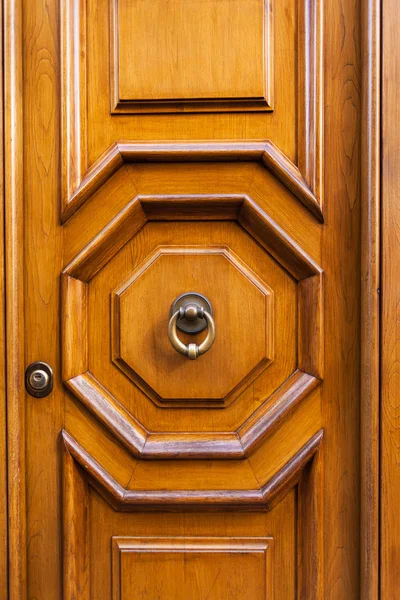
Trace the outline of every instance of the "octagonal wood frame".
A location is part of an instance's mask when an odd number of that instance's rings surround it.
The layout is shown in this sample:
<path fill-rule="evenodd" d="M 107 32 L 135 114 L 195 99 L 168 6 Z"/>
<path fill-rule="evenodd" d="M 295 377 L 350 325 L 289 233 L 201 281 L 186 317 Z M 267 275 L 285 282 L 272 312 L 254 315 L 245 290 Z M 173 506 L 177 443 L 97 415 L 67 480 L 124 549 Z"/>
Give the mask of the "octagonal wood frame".
<path fill-rule="evenodd" d="M 63 333 L 62 356 L 63 365 L 62 378 L 65 385 L 134 455 L 146 459 L 177 458 L 238 459 L 248 457 L 260 444 L 302 400 L 318 386 L 323 376 L 323 318 L 322 269 L 247 195 L 177 195 L 173 196 L 137 196 L 101 231 L 62 272 L 62 319 Z M 298 369 L 234 432 L 192 433 L 151 433 L 122 406 L 90 372 L 88 366 L 87 311 L 88 283 L 111 258 L 149 221 L 166 220 L 176 221 L 194 219 L 199 220 L 230 220 L 238 223 L 277 260 L 280 265 L 298 282 Z"/>
<path fill-rule="evenodd" d="M 257 489 L 241 490 L 237 489 L 229 490 L 133 490 L 123 486 L 64 429 L 61 435 L 63 446 L 63 499 L 64 503 L 63 518 L 64 556 L 64 600 L 72 600 L 79 597 L 85 600 L 90 599 L 90 501 L 91 489 L 95 490 L 108 505 L 118 512 L 123 513 L 155 511 L 172 512 L 210 511 L 214 512 L 243 511 L 269 512 L 277 506 L 290 490 L 297 488 L 298 577 L 297 582 L 300 597 L 308 597 L 310 590 L 319 590 L 318 597 L 323 597 L 321 556 L 324 541 L 320 524 L 323 517 L 322 488 L 323 437 L 325 433 L 321 428 L 266 482 L 261 481 Z"/>
<path fill-rule="evenodd" d="M 138 266 L 112 294 L 112 321 L 111 334 L 112 360 L 156 405 L 167 407 L 181 407 L 184 402 L 184 407 L 197 407 L 201 406 L 214 407 L 223 407 L 232 403 L 245 388 L 261 374 L 273 360 L 274 345 L 273 302 L 274 293 L 269 286 L 250 270 L 244 262 L 237 257 L 233 251 L 227 247 L 215 246 L 204 247 L 188 246 L 181 247 L 159 246 L 147 256 L 145 260 Z M 222 256 L 248 280 L 251 285 L 256 287 L 265 297 L 265 336 L 264 355 L 253 368 L 244 375 L 239 382 L 228 390 L 223 397 L 210 399 L 204 398 L 164 398 L 147 382 L 135 371 L 134 366 L 127 363 L 121 356 L 120 305 L 121 298 L 125 291 L 162 256 L 173 255 L 218 255 Z"/>
<path fill-rule="evenodd" d="M 62 28 L 61 42 L 62 150 L 62 194 L 61 207 L 62 221 L 66 222 L 115 171 L 126 162 L 130 162 L 257 161 L 270 171 L 288 188 L 319 222 L 323 222 L 323 171 L 322 167 L 323 137 L 322 111 L 323 107 L 323 46 L 322 42 L 323 10 L 323 0 L 299 0 L 297 14 L 298 97 L 297 102 L 297 164 L 293 163 L 270 139 L 260 142 L 221 142 L 209 141 L 205 143 L 133 143 L 129 141 L 117 141 L 110 146 L 91 164 L 88 159 L 88 133 L 89 123 L 87 111 L 87 58 L 86 54 L 87 36 L 87 13 L 85 0 L 76 0 L 72 2 L 62 2 L 61 24 Z"/>

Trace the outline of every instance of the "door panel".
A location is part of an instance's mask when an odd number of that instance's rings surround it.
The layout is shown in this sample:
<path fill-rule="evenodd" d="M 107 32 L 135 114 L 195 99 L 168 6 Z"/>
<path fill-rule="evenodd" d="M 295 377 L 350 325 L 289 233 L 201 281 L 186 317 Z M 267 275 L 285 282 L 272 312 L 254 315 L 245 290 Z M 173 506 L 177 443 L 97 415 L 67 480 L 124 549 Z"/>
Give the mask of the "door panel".
<path fill-rule="evenodd" d="M 26 361 L 47 360 L 56 374 L 53 394 L 39 401 L 27 396 L 28 587 L 32 597 L 126 600 L 130 598 L 194 599 L 351 598 L 358 587 L 358 432 L 359 306 L 358 91 L 358 8 L 351 2 L 244 0 L 63 0 L 45 5 L 35 0 L 24 9 L 25 105 L 25 271 Z M 198 292 L 210 300 L 216 333 L 213 347 L 193 361 L 174 350 L 167 333 L 173 300 L 185 292 Z M 193 335 L 176 331 L 183 344 L 201 344 L 209 329 Z"/>

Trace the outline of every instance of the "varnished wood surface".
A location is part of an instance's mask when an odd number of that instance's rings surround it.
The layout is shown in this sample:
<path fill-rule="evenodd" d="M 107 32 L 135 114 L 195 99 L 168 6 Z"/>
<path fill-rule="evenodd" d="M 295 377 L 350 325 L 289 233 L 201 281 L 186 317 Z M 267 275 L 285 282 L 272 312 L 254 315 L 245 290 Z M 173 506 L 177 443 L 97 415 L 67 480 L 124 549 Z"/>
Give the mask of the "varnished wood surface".
<path fill-rule="evenodd" d="M 172 162 L 259 161 L 290 189 L 294 194 L 315 216 L 319 221 L 323 222 L 323 216 L 320 204 L 300 171 L 274 143 L 270 141 L 266 143 L 222 143 L 218 142 L 165 144 L 157 143 L 133 144 L 129 142 L 123 142 L 115 143 L 107 149 L 86 172 L 79 185 L 65 204 L 63 212 L 63 221 L 68 220 L 82 205 L 93 194 L 126 162 Z"/>
<path fill-rule="evenodd" d="M 7 409 L 8 529 L 8 588 L 10 600 L 23 599 L 27 598 L 26 575 L 27 568 L 26 543 L 26 480 L 24 370 L 24 296 L 23 273 L 23 164 L 22 157 L 23 147 L 22 50 L 22 2 L 4 1 L 4 136 L 5 244 L 6 308 L 5 317 L 7 362 L 6 366 L 7 386 Z"/>
<path fill-rule="evenodd" d="M 323 263 L 325 275 L 325 400 L 323 407 L 324 422 L 334 423 L 324 443 L 324 521 L 326 534 L 324 540 L 325 598 L 358 598 L 360 586 L 359 526 L 360 520 L 360 492 L 359 488 L 360 456 L 359 426 L 360 420 L 360 386 L 359 371 L 360 349 L 360 197 L 359 192 L 360 170 L 360 99 L 361 87 L 360 44 L 360 2 L 344 2 L 340 6 L 334 1 L 324 2 L 324 33 L 325 45 L 324 66 L 325 85 L 324 146 L 329 149 L 330 160 L 324 162 L 326 204 L 322 246 Z M 338 562 L 344 567 L 339 575 L 337 568 Z"/>
<path fill-rule="evenodd" d="M 24 367 L 36 360 L 43 360 L 53 367 L 55 375 L 54 388 L 51 394 L 38 402 L 30 395 L 23 396 L 26 424 L 26 488 L 27 510 L 26 549 L 24 554 L 21 543 L 18 548 L 18 556 L 27 557 L 27 573 L 20 582 L 29 598 L 57 599 L 62 597 L 62 580 L 61 561 L 63 544 L 61 499 L 62 495 L 62 457 L 59 437 L 64 421 L 64 394 L 59 369 L 61 348 L 59 338 L 60 324 L 60 275 L 62 268 L 62 233 L 59 226 L 60 220 L 58 198 L 60 181 L 57 167 L 60 159 L 59 147 L 60 109 L 60 78 L 58 41 L 59 37 L 59 2 L 52 2 L 48 11 L 42 2 L 34 0 L 23 5 L 23 42 L 22 46 L 24 74 L 23 98 L 24 182 L 23 206 L 24 214 L 24 233 L 20 242 L 24 257 L 25 343 Z"/>
<path fill-rule="evenodd" d="M 25 3 L 18 23 L 7 3 L 10 25 L 7 52 L 23 53 L 24 67 L 11 82 L 10 155 L 24 158 L 7 165 L 12 199 L 8 224 L 7 326 L 13 350 L 8 364 L 12 397 L 10 417 L 11 465 L 16 468 L 11 490 L 10 546 L 16 560 L 12 572 L 11 598 L 75 599 L 130 597 L 146 583 L 131 578 L 132 556 L 116 580 L 112 538 L 151 537 L 155 546 L 172 537 L 176 547 L 193 538 L 213 538 L 235 547 L 232 538 L 272 538 L 266 576 L 245 557 L 237 566 L 271 590 L 279 600 L 297 597 L 309 600 L 358 597 L 360 586 L 359 554 L 360 298 L 360 2 L 332 2 L 304 1 L 284 0 L 274 5 L 274 110 L 255 112 L 242 103 L 237 111 L 161 114 L 154 112 L 113 114 L 109 75 L 110 60 L 108 0 L 45 3 L 35 0 Z M 260 280 L 274 292 L 274 337 L 270 363 L 254 378 L 244 374 L 241 394 L 217 408 L 209 404 L 196 407 L 196 373 L 192 374 L 193 398 L 185 391 L 186 406 L 165 406 L 151 398 L 142 384 L 118 367 L 112 352 L 113 318 L 111 299 L 156 248 L 171 247 L 182 262 L 185 247 L 230 248 L 254 275 L 251 285 Z M 54 392 L 43 400 L 26 397 L 22 389 L 24 367 L 37 359 L 48 361 L 55 373 Z M 181 574 L 182 565 L 173 548 L 159 559 L 166 578 Z M 241 290 L 233 276 L 221 275 L 219 294 L 228 298 Z M 144 318 L 145 308 L 138 304 L 123 323 L 122 339 L 128 339 L 134 317 Z M 140 379 L 151 379 L 158 366 L 141 350 L 140 361 L 148 361 Z M 127 363 L 139 361 L 130 339 L 124 354 Z M 231 577 L 232 597 L 243 592 L 242 579 Z M 156 295 L 168 314 L 170 299 L 159 288 Z M 226 579 L 216 583 L 216 598 L 226 595 Z M 153 344 L 159 330 L 153 325 L 147 341 Z M 124 29 L 121 41 L 128 46 L 133 42 Z M 270 7 L 268 2 L 251 0 L 251 6 Z M 200 564 L 188 577 L 202 577 Z M 191 72 L 185 90 L 197 83 Z M 170 278 L 179 279 L 179 269 L 170 269 Z M 151 521 L 136 509 L 151 510 Z M 209 591 L 205 579 L 198 596 Z M 217 376 L 233 379 L 228 369 Z M 9 70 L 19 61 L 5 61 Z M 167 593 L 175 594 L 171 581 Z"/>
<path fill-rule="evenodd" d="M 189 5 L 183 0 L 177 2 L 171 7 L 165 7 L 162 1 L 156 0 L 148 7 L 141 2 L 111 1 L 110 31 L 112 52 L 110 57 L 112 93 L 112 109 L 124 112 L 188 111 L 205 110 L 272 109 L 272 89 L 273 83 L 271 69 L 273 62 L 272 6 L 270 1 L 244 0 L 233 3 L 229 1 L 212 1 L 205 5 L 201 0 L 196 0 Z M 146 39 L 154 21 L 159 23 L 151 48 L 146 45 Z M 129 67 L 134 61 L 138 67 L 133 70 Z M 220 57 L 219 63 L 215 64 L 215 54 Z M 202 67 L 200 71 L 195 66 L 201 63 Z M 233 35 L 240 29 L 241 35 Z M 152 77 L 147 77 L 150 69 Z M 230 26 L 220 26 L 224 23 Z"/>
<path fill-rule="evenodd" d="M 396 3 L 390 0 L 384 0 L 382 7 L 382 155 L 381 159 L 382 227 L 382 263 L 381 358 L 381 409 L 380 476 L 381 487 L 380 508 L 380 593 L 382 598 L 395 597 L 398 593 L 400 582 L 400 571 L 399 567 L 400 553 L 399 541 L 400 529 L 400 520 L 397 508 L 400 486 L 399 453 L 399 394 L 398 390 L 399 374 L 399 296 L 400 246 L 398 237 L 400 180 L 398 167 L 400 158 L 398 129 L 392 125 L 398 122 L 400 114 L 397 98 L 397 93 L 400 82 L 400 59 L 398 29 L 400 21 Z"/>
<path fill-rule="evenodd" d="M 8 543 L 7 484 L 7 406 L 6 401 L 7 397 L 6 360 L 6 334 L 4 318 L 2 318 L 0 326 L 0 376 L 1 380 L 0 387 L 0 508 L 0 589 L 4 590 L 8 590 Z M 4 157 L 2 157 L 0 168 L 0 242 L 4 257 L 5 245 L 5 199 L 6 195 L 4 181 L 5 170 Z M 2 13 L 0 20 L 2 48 L 1 54 L 2 64 L 0 71 L 0 91 L 1 95 L 0 106 L 0 111 L 4 118 L 4 67 L 3 58 L 4 22 Z M 0 270 L 0 314 L 5 316 L 5 291 L 6 293 L 4 261 L 1 261 Z M 2 119 L 0 127 L 0 139 L 4 140 L 4 123 Z"/>
<path fill-rule="evenodd" d="M 380 300 L 382 296 L 381 283 L 381 248 L 380 231 L 381 205 L 380 201 L 381 125 L 381 2 L 376 0 L 369 0 L 363 4 L 363 25 L 362 52 L 363 66 L 362 127 L 361 200 L 362 204 L 361 221 L 362 231 L 361 246 L 362 252 L 361 291 L 362 295 L 361 332 L 361 542 L 361 583 L 360 596 L 366 600 L 377 600 L 379 593 L 379 479 L 380 459 L 379 455 L 380 433 Z"/>

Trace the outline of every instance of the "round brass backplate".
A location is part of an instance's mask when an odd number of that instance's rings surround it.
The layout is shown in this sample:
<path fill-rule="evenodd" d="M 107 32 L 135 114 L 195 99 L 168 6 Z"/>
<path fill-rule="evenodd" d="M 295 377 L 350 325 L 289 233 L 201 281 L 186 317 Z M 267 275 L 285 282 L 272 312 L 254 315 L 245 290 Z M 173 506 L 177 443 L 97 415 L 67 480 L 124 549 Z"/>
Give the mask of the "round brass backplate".
<path fill-rule="evenodd" d="M 188 306 L 199 306 L 211 314 L 213 314 L 212 307 L 208 299 L 203 295 L 193 292 L 185 293 L 177 297 L 173 303 L 170 310 L 170 317 L 181 308 L 185 308 Z M 180 331 L 191 334 L 195 334 L 201 332 L 207 327 L 206 319 L 197 317 L 193 320 L 183 319 L 179 318 L 177 322 L 177 327 Z"/>
<path fill-rule="evenodd" d="M 51 368 L 48 364 L 41 361 L 37 361 L 28 366 L 25 373 L 25 383 L 28 393 L 32 396 L 38 398 L 43 398 L 50 394 L 53 388 L 53 373 Z"/>

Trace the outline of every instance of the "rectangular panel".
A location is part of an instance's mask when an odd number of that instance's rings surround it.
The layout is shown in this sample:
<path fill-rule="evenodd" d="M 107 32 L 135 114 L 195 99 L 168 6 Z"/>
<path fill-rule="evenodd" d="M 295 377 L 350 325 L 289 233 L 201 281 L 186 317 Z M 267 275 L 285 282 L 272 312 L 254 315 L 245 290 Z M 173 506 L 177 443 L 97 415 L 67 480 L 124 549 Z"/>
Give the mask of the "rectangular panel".
<path fill-rule="evenodd" d="M 270 0 L 176 0 L 169 2 L 162 0 L 111 0 L 111 65 L 114 108 L 122 111 L 163 110 L 163 103 L 175 103 L 168 110 L 182 110 L 182 102 L 190 102 L 190 110 L 217 110 L 222 107 L 214 102 L 225 102 L 225 109 L 238 109 L 237 102 L 250 101 L 265 109 L 269 108 L 271 100 L 271 34 L 270 25 L 271 15 Z"/>
<path fill-rule="evenodd" d="M 222 598 L 233 600 L 264 600 L 272 597 L 271 557 L 273 538 L 143 538 L 113 537 L 113 600 L 126 600 L 130 598 L 163 598 L 163 600 L 177 600 L 183 598 L 216 600 Z"/>

